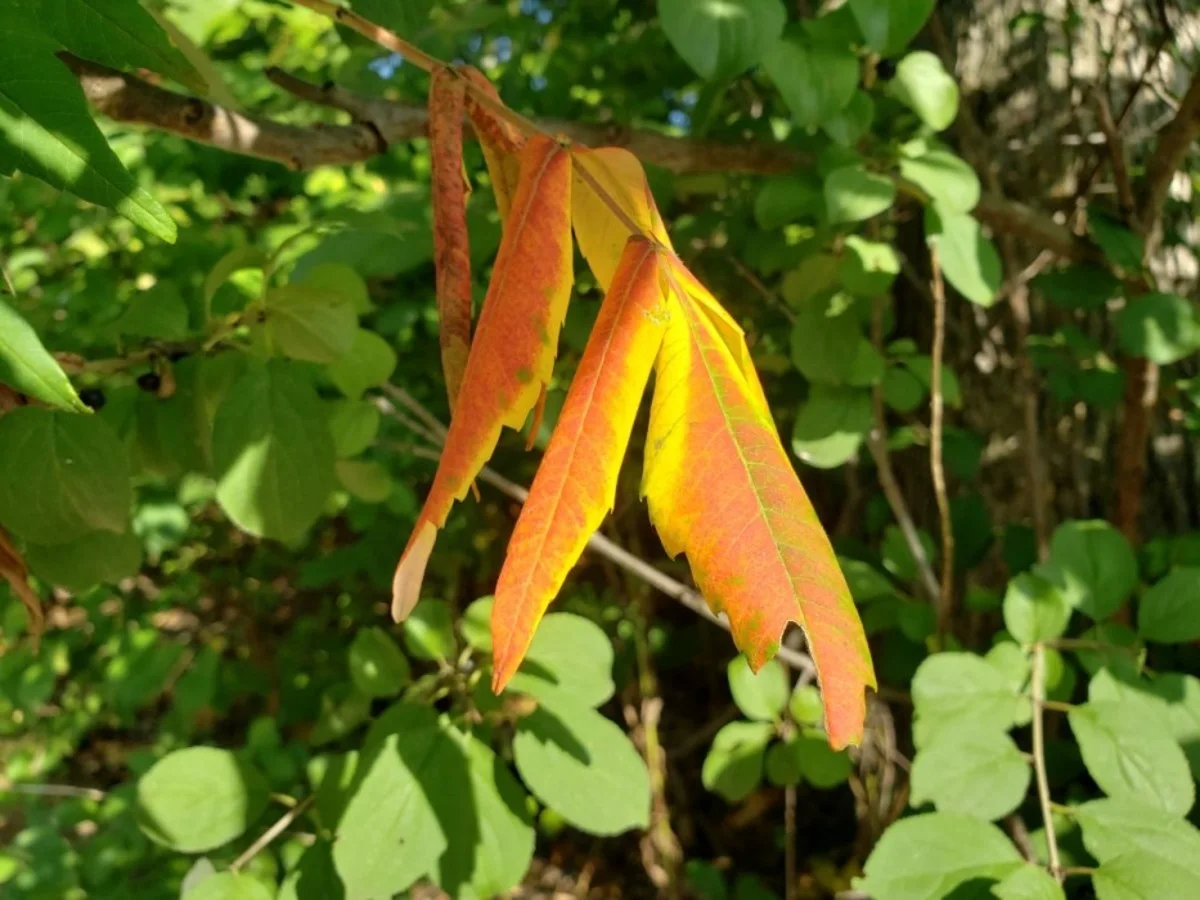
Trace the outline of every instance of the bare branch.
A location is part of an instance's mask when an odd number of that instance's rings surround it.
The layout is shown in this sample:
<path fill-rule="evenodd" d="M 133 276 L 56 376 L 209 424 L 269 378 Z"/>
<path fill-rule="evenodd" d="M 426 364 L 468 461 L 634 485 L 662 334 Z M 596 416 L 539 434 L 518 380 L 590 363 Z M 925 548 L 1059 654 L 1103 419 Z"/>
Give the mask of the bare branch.
<path fill-rule="evenodd" d="M 1162 212 L 1173 177 L 1180 170 L 1193 143 L 1200 134 L 1200 72 L 1196 72 L 1193 77 L 1176 116 L 1160 133 L 1157 145 L 1147 164 L 1145 182 L 1143 187 L 1138 222 L 1141 232 L 1148 236 L 1159 229 Z"/>
<path fill-rule="evenodd" d="M 931 275 L 931 289 L 934 302 L 934 332 L 931 356 L 931 447 L 930 458 L 931 474 L 939 515 L 942 549 L 942 566 L 939 597 L 937 608 L 937 633 L 943 638 L 952 633 L 954 606 L 953 581 L 954 539 L 943 457 L 944 405 L 942 367 L 945 344 L 946 316 L 946 296 L 940 263 L 936 247 L 930 246 Z"/>

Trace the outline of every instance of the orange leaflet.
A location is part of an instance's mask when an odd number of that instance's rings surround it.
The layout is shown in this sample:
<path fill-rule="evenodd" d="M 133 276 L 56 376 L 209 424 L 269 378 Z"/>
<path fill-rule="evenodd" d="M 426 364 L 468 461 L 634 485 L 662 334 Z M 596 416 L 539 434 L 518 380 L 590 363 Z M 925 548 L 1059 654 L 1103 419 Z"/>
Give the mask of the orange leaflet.
<path fill-rule="evenodd" d="M 480 142 L 491 181 L 501 219 L 506 222 L 515 194 L 519 173 L 519 155 L 524 142 L 523 136 L 512 124 L 499 116 L 472 94 L 468 93 L 466 99 L 466 110 Z M 499 106 L 504 105 L 496 89 L 482 72 L 472 67 L 463 67 L 460 72 Z"/>
<path fill-rule="evenodd" d="M 498 581 L 491 618 L 494 653 L 493 688 L 498 694 L 519 667 L 541 618 L 596 529 L 613 506 L 619 472 L 640 403 L 662 337 L 666 316 L 658 248 L 643 237 L 630 238 L 586 347 L 549 444 L 515 528 Z"/>
<path fill-rule="evenodd" d="M 697 583 L 713 610 L 727 613 L 735 640 L 756 671 L 774 653 L 789 621 L 803 627 L 820 681 L 830 744 L 837 749 L 861 741 L 865 712 L 865 687 L 876 685 L 865 635 L 832 547 L 786 455 L 773 425 L 765 419 L 741 367 L 714 322 L 681 284 L 688 278 L 677 259 L 666 261 L 672 299 L 671 316 L 658 357 L 643 486 L 652 519 L 669 554 L 685 552 Z"/>
<path fill-rule="evenodd" d="M 393 585 L 393 616 L 398 620 L 406 617 L 418 600 L 423 574 L 437 534 L 454 502 L 462 499 L 494 450 L 503 426 L 520 429 L 551 377 L 557 344 L 573 281 L 573 252 L 570 227 L 571 165 L 570 155 L 551 139 L 535 135 L 524 147 L 509 224 L 505 229 L 465 371 L 461 390 L 432 488 L 396 570 Z"/>
<path fill-rule="evenodd" d="M 639 229 L 638 233 L 649 236 L 669 250 L 671 243 L 655 204 L 642 165 L 632 153 L 618 148 L 602 148 L 591 150 L 576 147 L 571 150 L 575 167 L 575 178 L 572 214 L 576 236 L 582 253 L 602 289 L 608 289 L 631 234 L 630 227 L 613 211 L 612 203 Z"/>
<path fill-rule="evenodd" d="M 463 121 L 466 86 L 463 80 L 449 69 L 438 67 L 431 74 L 429 101 L 429 132 L 431 159 L 434 253 L 441 353 L 451 410 L 455 407 L 466 365 L 469 348 L 472 316 L 472 287 L 466 207 L 468 188 L 463 173 Z"/>

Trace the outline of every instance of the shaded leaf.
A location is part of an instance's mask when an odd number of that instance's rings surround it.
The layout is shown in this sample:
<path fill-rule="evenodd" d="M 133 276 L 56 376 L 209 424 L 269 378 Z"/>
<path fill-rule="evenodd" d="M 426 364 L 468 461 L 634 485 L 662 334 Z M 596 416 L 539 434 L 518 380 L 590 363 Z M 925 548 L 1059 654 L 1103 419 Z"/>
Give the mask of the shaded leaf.
<path fill-rule="evenodd" d="M 959 89 L 952 76 L 947 73 L 939 58 L 928 51 L 916 51 L 905 56 L 898 64 L 895 77 L 888 83 L 887 90 L 892 96 L 912 109 L 924 123 L 937 132 L 947 129 L 956 117 L 959 101 Z"/>
<path fill-rule="evenodd" d="M 901 52 L 921 29 L 933 10 L 936 0 L 849 0 L 848 5 L 869 45 L 881 55 L 890 56 Z"/>
<path fill-rule="evenodd" d="M 702 779 L 704 786 L 730 802 L 737 802 L 745 798 L 761 783 L 764 771 L 766 748 L 773 734 L 773 726 L 769 723 L 734 721 L 722 727 L 715 737 L 702 766 Z"/>
<path fill-rule="evenodd" d="M 368 389 L 385 384 L 390 378 L 397 365 L 397 356 L 390 344 L 382 337 L 370 329 L 356 328 L 348 352 L 330 364 L 326 371 L 336 387 L 347 397 L 354 399 L 361 397 Z"/>
<path fill-rule="evenodd" d="M 825 194 L 829 221 L 834 224 L 857 222 L 874 217 L 890 208 L 895 201 L 896 191 L 895 184 L 887 177 L 868 171 L 859 164 L 834 170 L 825 178 Z"/>
<path fill-rule="evenodd" d="M 939 210 L 944 213 L 969 213 L 978 203 L 981 193 L 979 178 L 968 163 L 947 149 L 935 148 L 916 158 L 902 157 L 899 166 L 901 176 L 921 188 Z"/>
<path fill-rule="evenodd" d="M 327 293 L 319 288 L 300 283 L 269 289 L 263 299 L 266 321 L 259 327 L 271 346 L 293 359 L 317 363 L 331 363 L 352 351 L 357 330 L 357 317 L 352 306 L 343 295 Z"/>
<path fill-rule="evenodd" d="M 981 306 L 991 306 L 995 301 L 1003 276 L 999 255 L 991 241 L 982 234 L 978 221 L 968 214 L 940 214 L 928 207 L 925 214 L 925 229 L 928 242 L 937 249 L 939 262 L 947 281 L 967 299 Z"/>
<path fill-rule="evenodd" d="M 1144 594 L 1138 607 L 1138 633 L 1147 640 L 1165 643 L 1183 643 L 1200 639 L 1200 567 L 1182 567 L 1174 569 Z"/>
<path fill-rule="evenodd" d="M 782 32 L 787 13 L 781 0 L 659 0 L 658 11 L 661 25 L 671 44 L 695 72 L 706 80 L 722 82 L 740 74 L 758 63 Z"/>
<path fill-rule="evenodd" d="M 1200 349 L 1200 325 L 1192 304 L 1181 296 L 1163 293 L 1150 293 L 1133 299 L 1115 316 L 1115 326 L 1119 343 L 1123 350 L 1132 355 L 1144 357 L 1161 365 L 1167 365 L 1178 361 Z"/>
<path fill-rule="evenodd" d="M 796 123 L 802 128 L 817 127 L 832 119 L 850 103 L 856 92 L 859 76 L 857 59 L 851 49 L 814 38 L 798 28 L 789 32 L 772 46 L 763 59 L 764 68 L 776 84 Z"/>
<path fill-rule="evenodd" d="M 0 381 L 28 396 L 59 409 L 84 413 L 91 411 L 79 398 L 69 380 L 58 363 L 45 348 L 34 330 L 12 307 L 0 300 Z"/>
<path fill-rule="evenodd" d="M 1127 540 L 1106 521 L 1069 521 L 1057 528 L 1052 536 L 1049 560 L 1039 570 L 1041 576 L 1053 582 L 1071 605 L 1096 620 L 1105 619 L 1117 610 L 1136 587 L 1138 578 L 1136 558 Z"/>
<path fill-rule="evenodd" d="M 873 425 L 870 392 L 862 389 L 815 384 L 810 391 L 808 399 L 796 417 L 792 438 L 792 448 L 798 459 L 817 468 L 835 468 L 855 456 Z"/>

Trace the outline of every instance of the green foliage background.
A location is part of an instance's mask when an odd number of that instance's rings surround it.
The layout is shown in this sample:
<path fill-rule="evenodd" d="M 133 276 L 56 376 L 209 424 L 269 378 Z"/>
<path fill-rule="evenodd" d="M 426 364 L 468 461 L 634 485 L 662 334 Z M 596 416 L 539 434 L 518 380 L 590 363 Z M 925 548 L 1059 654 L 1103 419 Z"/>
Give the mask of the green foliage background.
<path fill-rule="evenodd" d="M 677 249 L 744 327 L 778 424 L 842 560 L 881 675 L 862 748 L 835 754 L 824 739 L 819 691 L 796 649 L 754 676 L 724 633 L 603 556 L 585 556 L 505 694 L 490 693 L 488 607 L 516 507 L 492 486 L 455 510 L 432 562 L 426 598 L 402 628 L 385 615 L 392 569 L 432 474 L 446 409 L 437 351 L 426 143 L 417 129 L 369 159 L 302 170 L 290 165 L 324 141 L 379 139 L 312 87 L 327 84 L 410 111 L 425 101 L 427 76 L 407 61 L 300 7 L 264 0 L 18 0 L 0 10 L 1 259 L 8 285 L 0 311 L 0 523 L 14 543 L 0 599 L 0 896 L 19 898 L 378 898 L 437 889 L 457 898 L 552 890 L 614 896 L 961 898 L 1188 898 L 1200 895 L 1195 779 L 1200 775 L 1200 486 L 1193 152 L 1200 102 L 1188 9 L 1131 10 L 918 1 L 353 0 L 352 7 L 438 57 L 481 67 L 512 108 L 640 151 Z M 637 498 L 642 448 L 634 440 L 606 536 L 683 582 L 687 564 L 662 555 Z M 582 265 L 538 444 L 543 448 L 596 312 L 600 293 Z M 293 128 L 293 157 L 268 146 L 226 148 L 190 96 Z M 480 300 L 501 230 L 477 147 L 469 143 L 471 250 Z M 527 485 L 538 459 L 509 434 L 490 465 L 504 480 Z M 103 83 L 155 100 L 138 115 L 96 92 Z M 32 586 L 47 609 L 40 645 L 19 592 Z M 944 367 L 933 361 L 945 315 Z"/>

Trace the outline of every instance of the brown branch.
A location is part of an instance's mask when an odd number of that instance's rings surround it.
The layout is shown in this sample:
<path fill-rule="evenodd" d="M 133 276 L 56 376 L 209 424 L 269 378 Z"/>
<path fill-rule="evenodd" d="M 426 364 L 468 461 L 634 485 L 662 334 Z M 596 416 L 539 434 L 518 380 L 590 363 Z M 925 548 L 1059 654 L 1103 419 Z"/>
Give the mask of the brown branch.
<path fill-rule="evenodd" d="M 1136 203 L 1127 163 L 1124 142 L 1119 132 L 1106 96 L 1100 89 L 1095 94 L 1098 124 L 1105 137 L 1122 217 L 1127 221 L 1131 220 L 1136 210 Z"/>
<path fill-rule="evenodd" d="M 1200 71 L 1193 77 L 1177 113 L 1170 123 L 1160 132 L 1158 142 L 1153 153 L 1148 161 L 1138 214 L 1139 231 L 1148 238 L 1160 229 L 1160 220 L 1172 179 L 1182 166 L 1193 143 L 1200 134 Z"/>
<path fill-rule="evenodd" d="M 931 447 L 930 458 L 931 474 L 939 515 L 942 549 L 941 578 L 936 620 L 938 635 L 944 640 L 946 636 L 952 634 L 954 609 L 953 579 L 954 539 L 943 457 L 944 407 L 942 368 L 944 354 L 946 322 L 946 294 L 937 249 L 930 246 L 931 275 L 931 288 L 934 301 L 934 331 L 931 355 Z"/>

